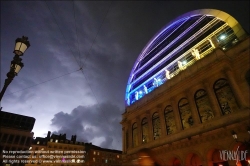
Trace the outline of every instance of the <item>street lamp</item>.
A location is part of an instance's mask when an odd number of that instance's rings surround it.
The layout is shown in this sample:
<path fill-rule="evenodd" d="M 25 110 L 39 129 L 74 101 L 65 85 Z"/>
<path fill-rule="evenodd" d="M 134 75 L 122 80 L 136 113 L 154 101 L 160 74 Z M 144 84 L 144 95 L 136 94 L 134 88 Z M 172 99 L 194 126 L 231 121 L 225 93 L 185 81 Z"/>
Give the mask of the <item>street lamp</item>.
<path fill-rule="evenodd" d="M 17 38 L 15 42 L 15 45 L 13 53 L 16 54 L 11 62 L 10 69 L 8 73 L 7 74 L 7 79 L 5 79 L 4 86 L 0 94 L 0 101 L 1 101 L 4 94 L 9 84 L 11 83 L 15 76 L 17 76 L 19 72 L 22 68 L 24 65 L 21 61 L 23 60 L 19 57 L 22 56 L 23 56 L 24 52 L 29 48 L 30 44 L 28 40 L 28 37 L 22 36 L 22 38 Z"/>

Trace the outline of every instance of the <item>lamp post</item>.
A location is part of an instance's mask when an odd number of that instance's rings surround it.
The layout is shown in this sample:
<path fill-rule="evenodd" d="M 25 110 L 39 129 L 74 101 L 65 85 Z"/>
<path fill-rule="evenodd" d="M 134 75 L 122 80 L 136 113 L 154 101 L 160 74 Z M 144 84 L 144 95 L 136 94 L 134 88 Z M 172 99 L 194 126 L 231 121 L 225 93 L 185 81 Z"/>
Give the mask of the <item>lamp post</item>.
<path fill-rule="evenodd" d="M 17 75 L 24 65 L 21 61 L 23 60 L 19 57 L 22 56 L 23 56 L 24 52 L 29 48 L 30 44 L 28 40 L 28 37 L 22 36 L 22 38 L 17 38 L 15 42 L 15 47 L 13 52 L 15 55 L 12 61 L 11 62 L 10 69 L 8 73 L 7 74 L 7 79 L 5 79 L 4 86 L 1 91 L 0 96 L 0 101 L 1 101 L 4 94 L 9 84 L 11 83 L 15 76 L 17 76 Z"/>

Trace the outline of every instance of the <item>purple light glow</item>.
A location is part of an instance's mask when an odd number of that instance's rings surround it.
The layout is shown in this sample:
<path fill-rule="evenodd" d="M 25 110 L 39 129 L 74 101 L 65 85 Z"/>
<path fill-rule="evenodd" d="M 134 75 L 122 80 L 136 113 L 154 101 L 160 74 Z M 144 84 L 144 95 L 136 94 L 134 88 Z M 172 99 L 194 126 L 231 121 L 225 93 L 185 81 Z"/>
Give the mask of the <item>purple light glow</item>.
<path fill-rule="evenodd" d="M 132 87 L 141 80 L 151 72 L 151 71 L 156 69 L 160 65 L 168 60 L 176 54 L 180 50 L 198 37 L 207 30 L 207 26 L 205 26 L 194 34 L 188 39 L 173 50 L 167 55 L 160 60 L 155 64 L 154 64 L 138 77 L 137 75 L 133 81 L 133 76 L 139 72 L 151 63 L 155 59 L 158 57 L 171 46 L 184 36 L 186 34 L 190 32 L 194 26 L 195 26 L 202 20 L 208 16 L 212 16 L 215 18 L 211 22 L 218 20 L 221 14 L 226 15 L 232 20 L 236 20 L 228 14 L 222 11 L 217 10 L 213 9 L 203 9 L 199 10 L 195 10 L 180 16 L 172 21 L 168 24 L 154 36 L 144 48 L 138 57 L 132 70 L 129 78 L 126 90 L 125 99 L 129 101 L 131 99 L 128 97 L 132 95 L 143 86 L 153 79 L 154 86 L 159 86 L 166 81 L 165 78 L 163 82 L 159 80 L 156 81 L 155 76 L 159 75 L 164 69 L 159 70 L 153 75 L 149 78 L 141 83 L 135 87 Z M 172 33 L 165 32 L 170 30 L 171 27 L 180 23 L 179 27 L 186 21 L 190 18 L 195 16 L 199 16 L 201 17 L 197 20 L 190 26 L 186 29 L 180 33 L 178 37 L 168 43 L 165 47 L 160 50 L 139 68 L 137 68 L 138 64 L 153 50 L 166 39 Z M 166 68 L 168 68 L 179 60 L 186 55 L 188 51 L 187 51 L 176 59 L 167 65 Z M 225 22 L 227 22 L 230 20 L 221 19 Z M 188 62 L 183 61 L 182 64 L 184 65 Z M 137 96 L 138 94 L 134 94 L 137 101 Z M 144 86 L 144 91 L 147 91 Z M 131 104 L 133 102 L 126 102 Z M 169 78 L 169 72 L 168 75 L 168 80 Z M 220 28 L 223 28 L 224 24 L 223 26 Z"/>

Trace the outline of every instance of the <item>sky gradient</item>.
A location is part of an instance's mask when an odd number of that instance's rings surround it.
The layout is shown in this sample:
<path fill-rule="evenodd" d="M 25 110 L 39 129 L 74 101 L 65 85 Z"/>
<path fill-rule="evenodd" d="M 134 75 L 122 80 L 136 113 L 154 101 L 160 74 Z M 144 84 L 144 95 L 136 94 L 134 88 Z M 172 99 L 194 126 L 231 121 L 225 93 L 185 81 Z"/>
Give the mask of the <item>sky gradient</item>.
<path fill-rule="evenodd" d="M 156 33 L 168 23 L 180 15 L 193 10 L 209 8 L 221 10 L 231 15 L 249 32 L 249 1 L 186 1 L 141 1 L 135 2 L 115 1 L 1 1 L 1 82 L 0 86 L 2 89 L 13 55 L 13 50 L 16 38 L 24 35 L 28 37 L 31 45 L 22 58 L 24 67 L 10 85 L 6 91 L 1 103 L 4 111 L 35 117 L 36 121 L 33 129 L 35 137 L 45 137 L 48 131 L 60 134 L 66 133 L 68 138 L 76 133 L 78 141 L 90 142 L 101 147 L 121 150 L 122 144 L 121 115 L 125 109 L 124 99 L 127 81 L 135 61 L 144 47 Z"/>

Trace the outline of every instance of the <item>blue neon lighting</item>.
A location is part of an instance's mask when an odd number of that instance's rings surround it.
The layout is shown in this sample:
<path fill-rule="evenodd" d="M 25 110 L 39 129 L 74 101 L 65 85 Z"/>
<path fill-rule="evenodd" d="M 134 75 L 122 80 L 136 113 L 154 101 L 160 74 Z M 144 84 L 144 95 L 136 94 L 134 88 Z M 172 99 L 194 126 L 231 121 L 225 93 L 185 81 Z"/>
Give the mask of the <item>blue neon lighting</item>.
<path fill-rule="evenodd" d="M 202 20 L 208 20 L 204 18 L 209 16 L 211 19 L 209 23 L 210 25 L 215 20 L 220 20 L 216 18 L 216 17 L 198 13 L 189 13 L 181 16 L 176 19 L 166 26 L 158 33 L 152 38 L 142 51 L 138 57 L 131 72 L 126 90 L 126 103 L 129 105 L 133 103 L 152 91 L 176 75 L 179 71 L 178 65 L 176 65 L 179 60 L 182 64 L 186 66 L 187 62 L 184 57 L 186 57 L 189 52 L 187 51 L 179 55 L 180 50 L 187 47 L 199 37 L 203 37 L 204 31 L 208 31 L 207 29 L 203 29 L 198 31 L 193 31 L 193 29 L 197 24 L 197 27 L 203 24 L 198 23 L 203 23 Z M 195 21 L 190 24 L 184 24 L 189 26 L 182 31 L 175 31 L 175 27 L 180 27 L 186 22 L 191 23 L 187 21 L 191 18 Z M 225 40 L 227 37 L 224 33 L 217 38 L 217 40 Z M 172 73 L 167 77 L 165 69 Z M 170 34 L 179 34 L 174 39 Z M 193 17 L 197 18 L 196 21 Z M 167 44 L 163 43 L 164 40 Z M 190 33 L 190 36 L 186 35 Z"/>

